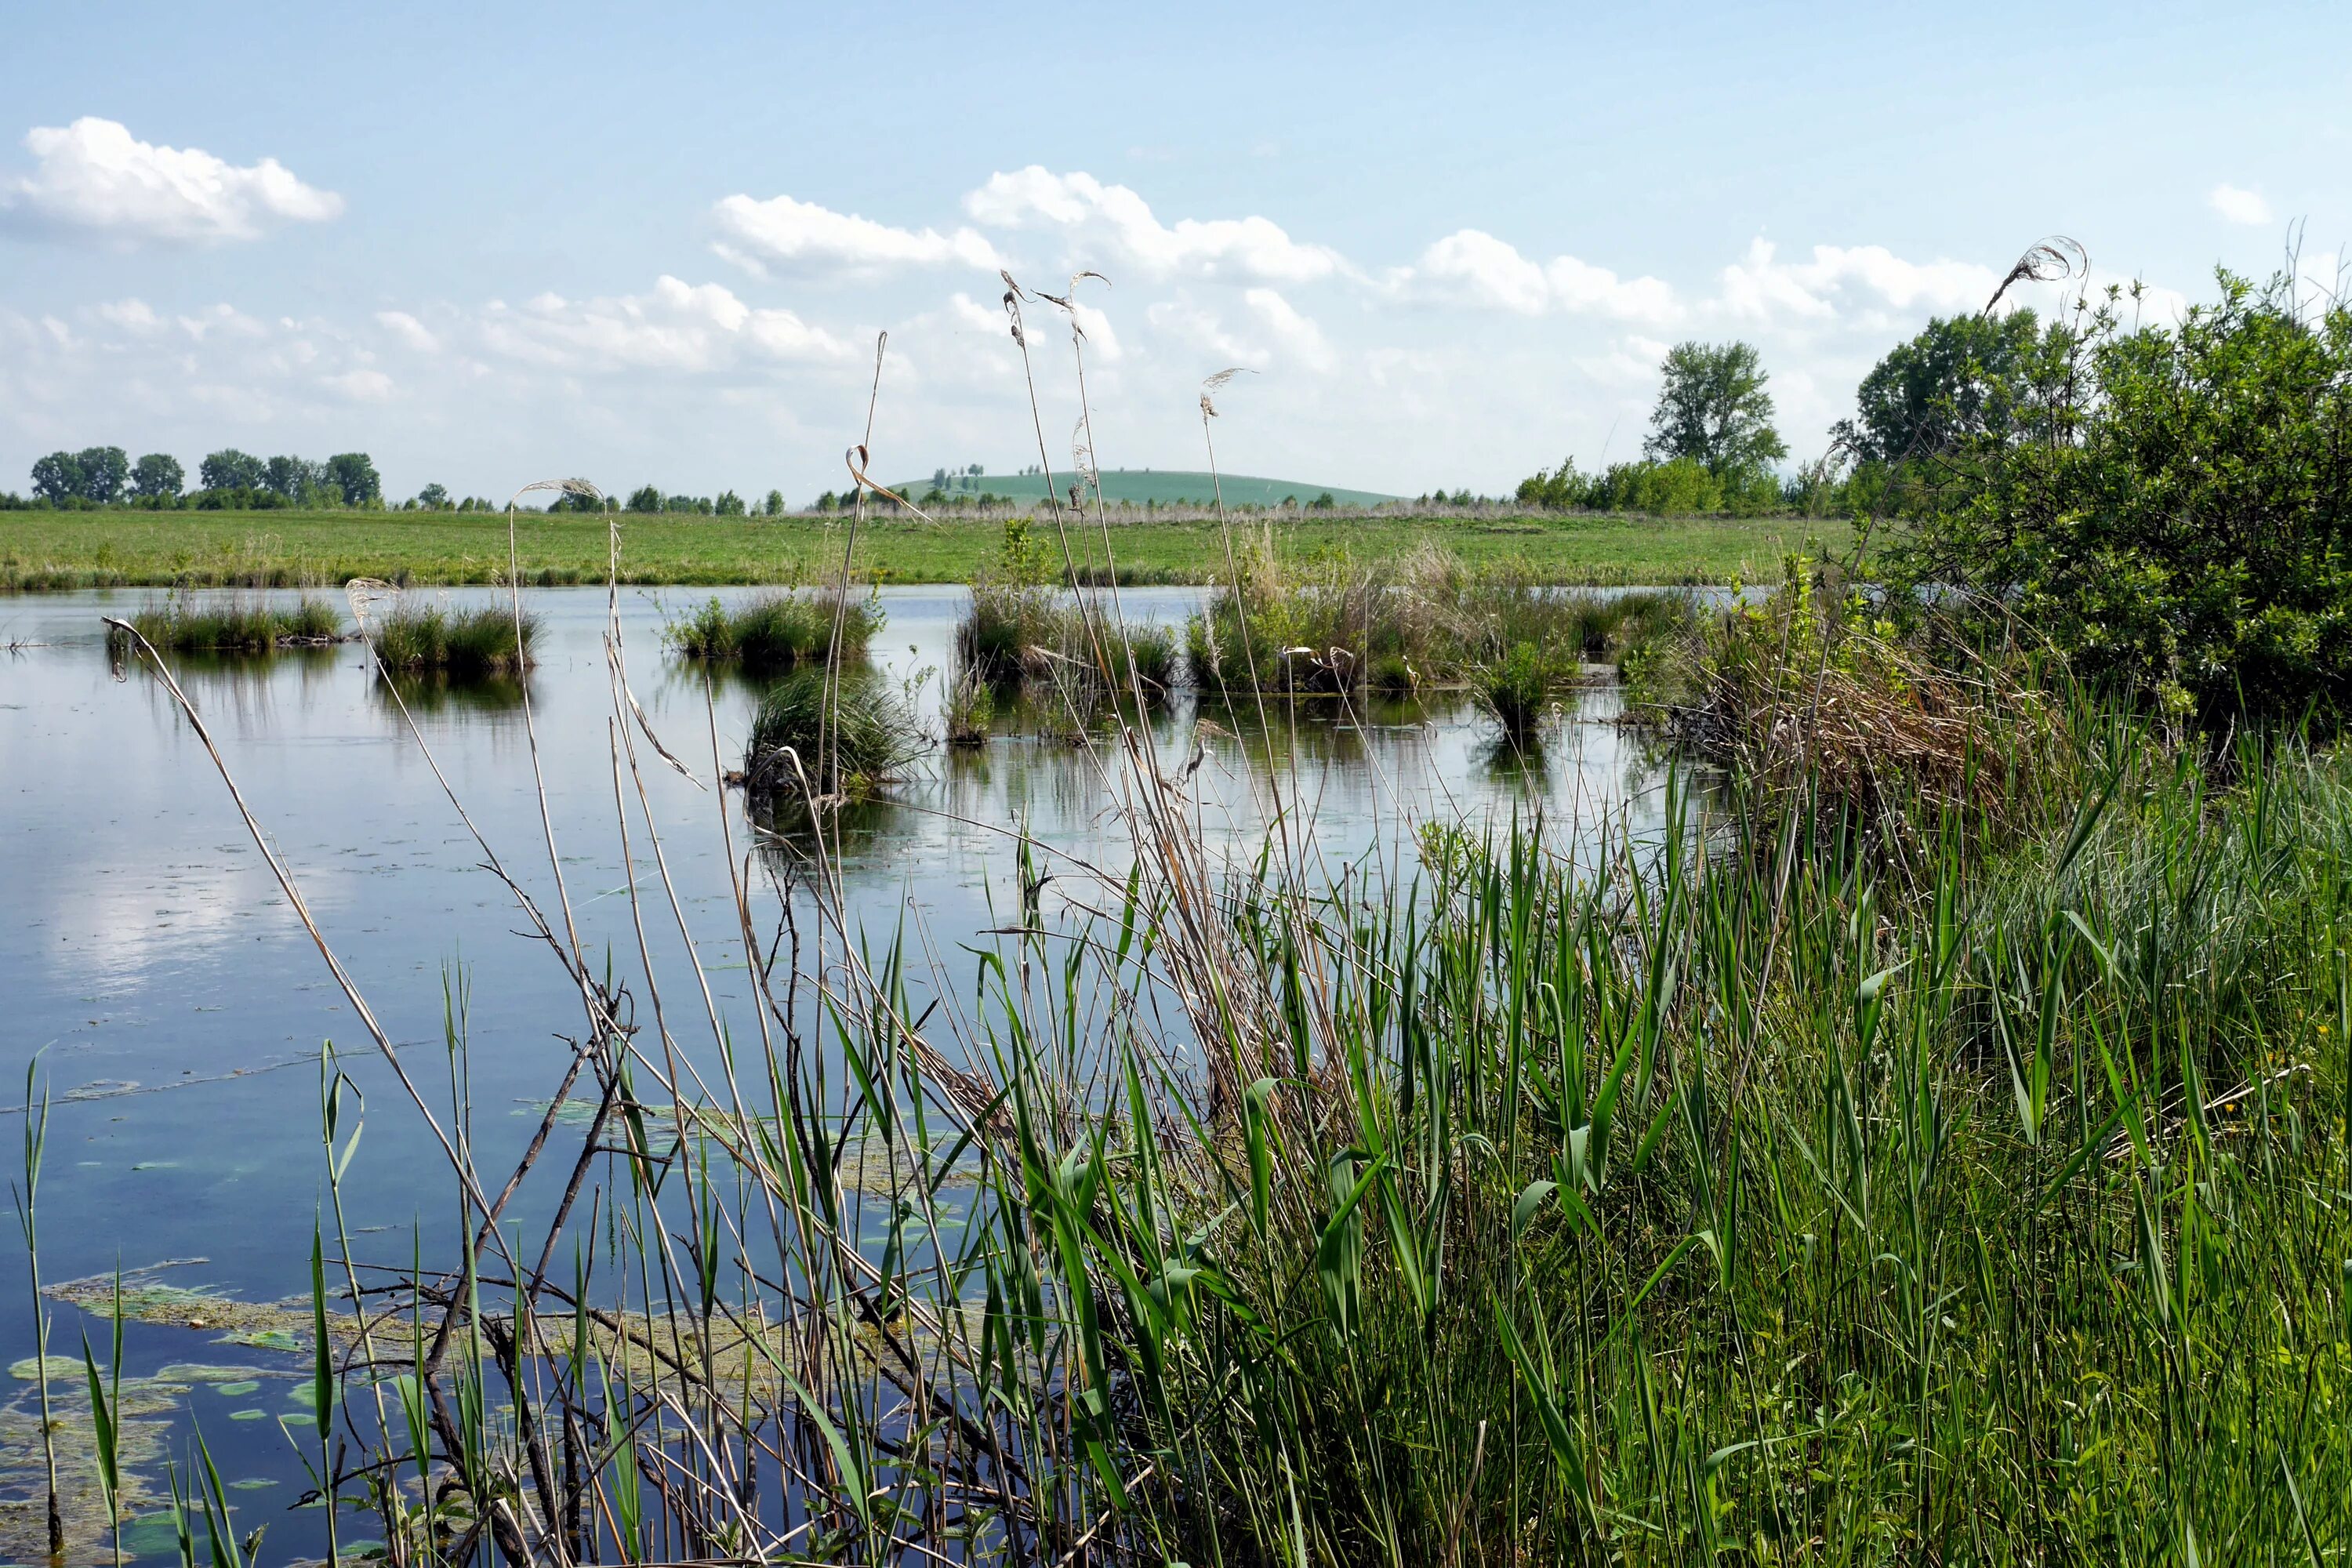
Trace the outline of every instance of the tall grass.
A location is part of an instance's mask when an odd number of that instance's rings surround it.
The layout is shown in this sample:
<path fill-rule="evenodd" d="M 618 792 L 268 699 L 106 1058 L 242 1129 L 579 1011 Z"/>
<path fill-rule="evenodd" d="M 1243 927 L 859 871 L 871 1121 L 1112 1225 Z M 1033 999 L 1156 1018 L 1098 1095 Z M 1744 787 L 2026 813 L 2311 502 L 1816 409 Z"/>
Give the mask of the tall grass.
<path fill-rule="evenodd" d="M 1186 626 L 1187 653 L 1194 679 L 1206 687 L 1342 691 L 1366 687 L 1394 692 L 1483 684 L 1522 647 L 1537 651 L 1546 687 L 1579 679 L 1587 663 L 1618 664 L 1633 650 L 1678 632 L 1694 612 L 1686 595 L 1656 591 L 1607 594 L 1561 589 L 1513 571 L 1467 572 L 1454 557 L 1433 548 L 1420 548 L 1397 560 L 1375 563 L 1331 558 L 1301 565 L 1284 560 L 1267 537 L 1237 552 L 1235 572 Z"/>
<path fill-rule="evenodd" d="M 266 652 L 285 647 L 320 646 L 341 640 L 344 634 L 339 616 L 326 602 L 306 596 L 289 608 L 255 596 L 202 605 L 175 596 L 139 611 L 131 621 L 152 646 L 175 651 Z"/>
<path fill-rule="evenodd" d="M 492 605 L 463 609 L 440 605 L 403 602 L 378 621 L 371 637 L 377 658 L 388 669 L 398 671 L 436 671 L 461 678 L 519 674 L 529 668 L 538 630 L 537 617 L 527 613 L 518 618 L 508 607 Z"/>
<path fill-rule="evenodd" d="M 730 609 L 715 597 L 666 628 L 665 638 L 682 657 L 701 659 L 735 659 L 752 669 L 787 669 L 826 660 L 830 649 L 842 658 L 862 658 L 886 618 L 878 600 L 873 595 L 856 595 L 822 590 L 765 593 Z"/>
<path fill-rule="evenodd" d="M 750 731 L 744 773 L 750 788 L 772 792 L 862 796 L 895 778 L 928 748 L 929 742 L 902 696 L 876 672 L 803 670 L 770 689 L 761 700 Z"/>

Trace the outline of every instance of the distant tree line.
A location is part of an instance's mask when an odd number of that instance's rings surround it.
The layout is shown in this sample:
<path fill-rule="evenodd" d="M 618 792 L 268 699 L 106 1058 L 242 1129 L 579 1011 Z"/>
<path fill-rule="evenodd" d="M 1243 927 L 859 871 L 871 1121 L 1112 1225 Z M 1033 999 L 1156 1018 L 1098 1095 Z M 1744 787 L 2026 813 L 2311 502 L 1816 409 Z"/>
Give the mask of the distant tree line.
<path fill-rule="evenodd" d="M 31 465 L 31 498 L 0 494 L 0 506 L 71 510 L 120 507 L 151 510 L 267 510 L 281 508 L 382 508 L 382 481 L 369 455 L 359 452 L 337 454 L 320 462 L 289 455 L 264 458 L 230 447 L 208 455 L 199 465 L 197 489 L 189 491 L 182 463 L 169 454 L 149 453 L 131 462 L 123 447 L 108 446 L 50 453 Z"/>

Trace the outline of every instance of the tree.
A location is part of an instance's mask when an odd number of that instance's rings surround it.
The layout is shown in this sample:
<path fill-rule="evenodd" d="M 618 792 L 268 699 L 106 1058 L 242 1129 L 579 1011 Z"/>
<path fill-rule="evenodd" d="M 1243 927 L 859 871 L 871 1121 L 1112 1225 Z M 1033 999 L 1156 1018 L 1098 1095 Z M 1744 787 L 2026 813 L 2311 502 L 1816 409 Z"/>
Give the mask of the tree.
<path fill-rule="evenodd" d="M 1841 422 L 1836 430 L 1861 459 L 1892 463 L 1950 451 L 1976 437 L 2007 432 L 2012 415 L 2016 381 L 2041 335 L 2040 323 L 2032 310 L 2020 310 L 1998 320 L 1979 315 L 1932 320 L 1927 329 L 1883 358 L 1859 385 L 1856 419 Z"/>
<path fill-rule="evenodd" d="M 54 504 L 79 498 L 82 490 L 82 478 L 79 459 L 75 454 L 60 450 L 40 458 L 33 464 L 30 476 L 35 495 Z"/>
<path fill-rule="evenodd" d="M 80 475 L 79 495 L 95 505 L 111 505 L 121 500 L 130 475 L 130 460 L 124 449 L 119 447 L 94 447 L 77 453 L 75 460 Z"/>
<path fill-rule="evenodd" d="M 291 504 L 310 500 L 312 490 L 328 482 L 322 466 L 299 457 L 281 456 L 269 458 L 265 465 L 263 485 Z"/>
<path fill-rule="evenodd" d="M 448 494 L 445 487 L 435 481 L 425 486 L 415 499 L 419 506 L 439 510 L 448 503 Z"/>
<path fill-rule="evenodd" d="M 177 459 L 166 454 L 152 453 L 141 457 L 131 472 L 131 492 L 141 500 L 158 502 L 177 500 L 184 487 L 184 471 Z"/>
<path fill-rule="evenodd" d="M 340 492 L 342 504 L 352 508 L 378 504 L 382 498 L 381 480 L 371 459 L 365 453 L 347 453 L 332 456 L 326 462 L 324 479 Z"/>
<path fill-rule="evenodd" d="M 267 489 L 267 467 L 261 459 L 234 448 L 226 448 L 209 455 L 200 463 L 199 475 L 202 488 L 205 489 L 236 489 L 258 490 Z"/>
<path fill-rule="evenodd" d="M 2049 329 L 2034 342 L 2012 384 L 2011 431 L 1986 430 L 1963 441 L 1949 493 L 1895 543 L 1895 606 L 1916 604 L 1929 588 L 1963 614 L 1977 607 L 2005 637 L 2021 626 L 2066 657 L 2075 673 L 2137 693 L 2216 731 L 2245 716 L 2292 720 L 2315 708 L 2324 717 L 2352 716 L 2352 304 L 2303 301 L 2291 274 L 2259 287 L 2221 272 L 2219 301 L 2192 308 L 2176 326 L 2127 326 L 2119 292 L 2081 321 Z"/>
<path fill-rule="evenodd" d="M 656 486 L 649 484 L 639 487 L 630 494 L 624 509 L 630 513 L 656 514 L 662 510 L 663 497 Z"/>
<path fill-rule="evenodd" d="M 1643 453 L 1659 461 L 1692 458 L 1718 476 L 1759 468 L 1787 455 L 1786 446 L 1771 425 L 1774 410 L 1758 351 L 1746 342 L 1708 346 L 1691 340 L 1671 348 L 1660 367 L 1663 382 Z"/>
<path fill-rule="evenodd" d="M 780 489 L 772 489 L 767 494 L 761 505 L 761 514 L 771 518 L 782 516 L 785 510 L 784 499 Z"/>
<path fill-rule="evenodd" d="M 720 493 L 716 499 L 715 507 L 716 514 L 721 516 L 743 516 L 747 509 L 743 500 L 735 491 L 729 489 Z"/>

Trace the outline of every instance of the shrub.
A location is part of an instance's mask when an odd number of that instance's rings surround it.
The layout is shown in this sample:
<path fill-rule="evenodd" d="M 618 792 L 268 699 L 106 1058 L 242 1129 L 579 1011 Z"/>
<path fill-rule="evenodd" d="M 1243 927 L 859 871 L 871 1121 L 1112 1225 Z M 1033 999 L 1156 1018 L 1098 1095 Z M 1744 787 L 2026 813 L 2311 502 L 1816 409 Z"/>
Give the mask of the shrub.
<path fill-rule="evenodd" d="M 2079 674 L 2120 686 L 2214 729 L 2238 714 L 2286 718 L 2313 704 L 2339 717 L 2352 695 L 2352 306 L 2304 307 L 2284 274 L 2261 288 L 2222 272 L 2219 301 L 2192 307 L 2178 326 L 2126 326 L 2119 294 L 2045 331 L 2006 395 L 2013 417 L 1960 445 L 1958 491 L 1900 539 L 1895 559 L 1900 586 L 1956 600 L 1981 623 L 2013 628 L 2063 653 Z"/>

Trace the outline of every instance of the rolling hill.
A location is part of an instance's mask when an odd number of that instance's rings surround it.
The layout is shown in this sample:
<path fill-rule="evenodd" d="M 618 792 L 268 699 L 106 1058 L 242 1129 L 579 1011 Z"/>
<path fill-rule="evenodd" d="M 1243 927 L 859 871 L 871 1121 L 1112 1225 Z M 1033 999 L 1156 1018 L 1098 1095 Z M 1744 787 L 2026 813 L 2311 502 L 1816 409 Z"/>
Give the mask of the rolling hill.
<path fill-rule="evenodd" d="M 1269 506 L 1291 500 L 1304 505 L 1328 491 L 1342 507 L 1369 507 L 1399 498 L 1373 492 L 1308 482 L 1226 474 L 1215 482 L 1207 471 L 1146 469 L 1112 469 L 1101 473 L 1102 492 L 1107 500 L 1164 505 L 1209 505 L 1215 498 L 1214 483 L 1221 483 L 1223 500 L 1230 506 Z M 954 475 L 947 488 L 952 497 L 966 498 L 986 493 L 1021 499 L 1043 497 L 1045 478 L 1034 474 Z M 929 479 L 892 484 L 891 489 L 917 500 L 933 486 Z M 1057 471 L 1055 477 L 1064 489 L 1073 481 L 1072 476 Z"/>

